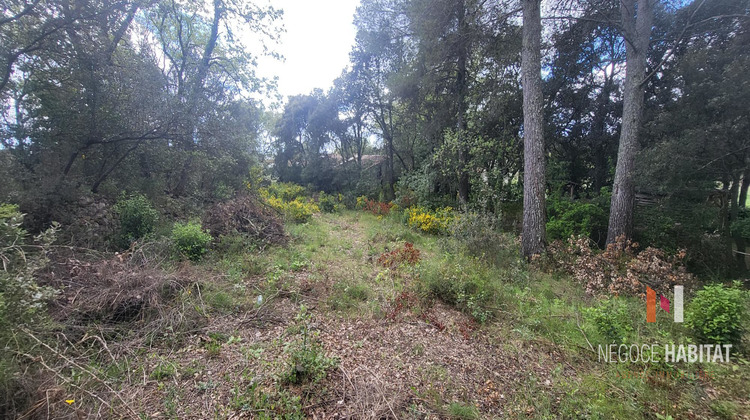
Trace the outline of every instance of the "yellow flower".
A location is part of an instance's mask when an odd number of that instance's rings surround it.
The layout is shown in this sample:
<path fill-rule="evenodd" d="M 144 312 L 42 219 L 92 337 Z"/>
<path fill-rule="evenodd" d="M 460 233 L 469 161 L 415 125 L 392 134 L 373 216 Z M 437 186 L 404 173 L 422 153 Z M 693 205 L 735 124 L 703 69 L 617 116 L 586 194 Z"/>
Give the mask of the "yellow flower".
<path fill-rule="evenodd" d="M 66 403 L 70 405 L 71 405 L 76 401 L 73 399 L 68 399 L 64 401 L 66 402 Z"/>

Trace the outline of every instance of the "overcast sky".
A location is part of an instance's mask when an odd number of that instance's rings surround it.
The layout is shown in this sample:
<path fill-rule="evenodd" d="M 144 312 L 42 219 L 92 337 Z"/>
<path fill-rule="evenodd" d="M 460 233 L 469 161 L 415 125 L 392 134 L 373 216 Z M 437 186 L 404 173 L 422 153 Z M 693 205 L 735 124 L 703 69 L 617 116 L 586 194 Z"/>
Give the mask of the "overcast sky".
<path fill-rule="evenodd" d="M 285 101 L 287 96 L 308 93 L 315 88 L 327 90 L 349 61 L 348 55 L 354 42 L 355 32 L 353 17 L 360 0 L 272 0 L 271 3 L 275 8 L 284 9 L 283 23 L 286 30 L 277 49 L 286 59 L 282 63 L 266 57 L 259 60 L 258 72 L 260 76 L 270 77 L 278 76 L 278 89 Z"/>

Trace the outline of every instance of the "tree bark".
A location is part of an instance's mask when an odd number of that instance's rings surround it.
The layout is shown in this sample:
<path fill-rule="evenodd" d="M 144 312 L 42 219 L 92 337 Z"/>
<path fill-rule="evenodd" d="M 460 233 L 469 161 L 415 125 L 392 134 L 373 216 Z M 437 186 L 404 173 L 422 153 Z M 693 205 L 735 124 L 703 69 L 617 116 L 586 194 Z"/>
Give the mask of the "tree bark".
<path fill-rule="evenodd" d="M 607 243 L 612 243 L 620 236 L 631 237 L 633 229 L 633 215 L 635 199 L 635 187 L 633 177 L 635 166 L 635 158 L 639 148 L 639 132 L 642 122 L 644 95 L 643 81 L 646 75 L 646 62 L 652 26 L 654 0 L 620 0 L 620 9 L 622 20 L 622 31 L 626 45 L 626 76 L 624 85 L 623 110 L 622 122 L 614 183 L 612 193 Z"/>
<path fill-rule="evenodd" d="M 466 6 L 464 0 L 458 2 L 457 6 L 458 28 L 458 47 L 457 70 L 456 84 L 457 102 L 457 134 L 459 166 L 458 195 L 460 204 L 462 208 L 466 209 L 469 201 L 470 187 L 469 173 L 467 167 L 469 155 L 466 133 L 467 126 L 466 119 L 467 62 L 468 48 L 467 44 L 468 37 L 466 34 Z"/>
<path fill-rule="evenodd" d="M 522 72 L 524 128 L 524 187 L 522 239 L 522 255 L 528 259 L 544 251 L 546 246 L 545 203 L 545 163 L 543 129 L 543 101 L 541 85 L 541 29 L 540 0 L 523 0 Z"/>

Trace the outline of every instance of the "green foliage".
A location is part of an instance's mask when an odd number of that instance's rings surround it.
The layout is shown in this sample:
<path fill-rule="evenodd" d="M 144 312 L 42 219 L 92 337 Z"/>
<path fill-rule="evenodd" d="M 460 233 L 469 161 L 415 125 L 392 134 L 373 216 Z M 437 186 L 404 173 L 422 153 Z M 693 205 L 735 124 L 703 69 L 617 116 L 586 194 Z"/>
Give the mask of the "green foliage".
<path fill-rule="evenodd" d="M 744 214 L 744 211 L 739 218 L 732 222 L 730 227 L 732 235 L 740 237 L 746 239 L 750 239 L 750 217 Z"/>
<path fill-rule="evenodd" d="M 366 302 L 371 296 L 372 292 L 370 288 L 367 284 L 363 283 L 346 284 L 346 283 L 341 282 L 334 285 L 334 291 L 328 300 L 328 305 L 335 311 L 343 310 L 344 311 L 353 309 L 358 307 L 362 302 Z"/>
<path fill-rule="evenodd" d="M 324 212 L 328 213 L 332 213 L 341 211 L 345 207 L 343 203 L 343 197 L 341 194 L 333 195 L 327 194 L 324 192 L 320 192 L 318 199 L 318 205 L 320 209 Z"/>
<path fill-rule="evenodd" d="M 173 377 L 177 373 L 177 369 L 174 363 L 166 360 L 160 360 L 154 367 L 150 374 L 150 378 L 158 381 L 162 381 L 169 378 Z"/>
<path fill-rule="evenodd" d="M 120 219 L 120 234 L 123 248 L 129 246 L 131 242 L 142 238 L 154 231 L 158 218 L 158 214 L 146 197 L 140 194 L 136 194 L 129 197 L 122 195 L 114 208 Z"/>
<path fill-rule="evenodd" d="M 429 298 L 435 298 L 454 306 L 481 322 L 489 320 L 493 314 L 492 309 L 500 296 L 494 273 L 475 259 L 454 257 L 447 257 L 438 261 L 425 261 L 419 268 L 419 286 L 421 294 Z"/>
<path fill-rule="evenodd" d="M 284 201 L 292 201 L 299 197 L 304 197 L 305 193 L 305 188 L 299 185 L 289 182 L 274 182 L 264 189 L 266 190 L 268 195 L 273 196 Z"/>
<path fill-rule="evenodd" d="M 726 420 L 738 418 L 739 410 L 738 404 L 732 401 L 712 401 L 710 407 L 713 412 L 721 419 L 726 419 Z"/>
<path fill-rule="evenodd" d="M 0 204 L 0 257 L 2 264 L 2 269 L 7 270 L 16 260 L 25 258 L 21 246 L 24 242 L 27 233 L 22 227 L 24 216 L 19 211 L 17 205 L 9 204 Z"/>
<path fill-rule="evenodd" d="M 263 388 L 261 382 L 257 381 L 252 381 L 249 385 L 243 386 L 235 386 L 231 390 L 230 406 L 240 411 L 253 413 L 253 417 L 262 420 L 274 420 L 278 419 L 289 420 L 301 420 L 305 418 L 302 409 L 301 400 L 300 396 L 296 395 L 284 389 L 275 389 L 271 392 Z"/>
<path fill-rule="evenodd" d="M 499 232 L 497 216 L 472 212 L 457 214 L 450 227 L 450 234 L 453 241 L 447 241 L 447 245 L 450 251 L 460 251 L 452 249 L 451 245 L 456 244 L 469 255 L 494 264 L 500 266 L 516 265 L 520 263 L 517 240 L 509 234 Z"/>
<path fill-rule="evenodd" d="M 451 418 L 455 419 L 466 420 L 472 420 L 479 419 L 480 415 L 476 407 L 472 405 L 467 405 L 455 402 L 450 404 L 448 408 L 448 412 Z"/>
<path fill-rule="evenodd" d="M 48 287 L 41 287 L 36 284 L 35 273 L 47 265 L 46 253 L 54 241 L 60 225 L 55 224 L 50 228 L 33 239 L 41 248 L 31 253 L 24 250 L 23 246 L 27 244 L 26 232 L 20 227 L 23 221 L 23 215 L 17 211 L 15 206 L 2 204 L 0 208 L 0 260 L 2 264 L 0 275 L 0 337 L 15 330 L 14 325 L 33 324 L 38 318 L 44 316 L 43 309 L 47 300 L 56 294 L 56 291 Z"/>
<path fill-rule="evenodd" d="M 609 343 L 628 343 L 628 339 L 633 330 L 632 323 L 633 320 L 629 313 L 626 301 L 621 298 L 613 297 L 599 301 L 596 306 L 589 307 L 584 309 L 585 317 L 593 324 L 600 335 Z"/>
<path fill-rule="evenodd" d="M 199 261 L 207 251 L 212 239 L 211 235 L 204 231 L 199 222 L 191 222 L 183 223 L 175 223 L 171 233 L 171 239 L 177 251 L 183 256 L 192 261 Z"/>
<path fill-rule="evenodd" d="M 396 199 L 393 201 L 402 208 L 408 208 L 418 204 L 427 205 L 431 204 L 430 185 L 429 175 L 422 171 L 419 172 L 415 171 L 406 174 L 400 178 L 396 186 Z"/>
<path fill-rule="evenodd" d="M 688 304 L 686 309 L 685 324 L 693 333 L 700 343 L 740 344 L 741 339 L 748 313 L 747 312 L 748 293 L 742 289 L 740 282 L 735 282 L 732 287 L 726 287 L 722 284 L 707 285 L 701 290 L 697 292 L 695 296 Z"/>
<path fill-rule="evenodd" d="M 607 214 L 603 209 L 595 204 L 581 200 L 572 200 L 568 198 L 557 195 L 553 195 L 547 199 L 547 210 L 549 219 L 547 223 L 547 236 L 549 240 L 553 240 L 558 239 L 565 240 L 573 236 L 578 236 L 583 235 L 591 238 L 597 241 L 606 236 L 607 220 Z"/>
<path fill-rule="evenodd" d="M 310 326 L 311 316 L 307 311 L 306 307 L 302 305 L 299 312 L 295 318 L 296 323 L 296 327 L 298 331 L 297 338 L 288 342 L 285 348 L 285 352 L 288 356 L 287 369 L 282 379 L 287 383 L 300 384 L 305 382 L 316 383 L 325 377 L 327 370 L 332 367 L 336 366 L 337 360 L 326 356 L 323 348 L 319 342 L 317 337 L 317 333 L 310 331 L 309 326 Z"/>
<path fill-rule="evenodd" d="M 0 346 L 4 347 L 0 354 L 0 413 L 4 409 L 3 404 L 23 398 L 25 393 L 16 388 L 19 380 L 22 386 L 28 370 L 21 375 L 21 367 L 17 359 L 18 354 L 29 354 L 35 351 L 33 345 L 25 334 L 20 331 L 22 327 L 37 333 L 44 331 L 47 325 L 46 302 L 56 295 L 58 291 L 49 287 L 41 286 L 37 283 L 36 274 L 48 265 L 47 255 L 56 236 L 59 226 L 55 223 L 48 229 L 35 237 L 33 242 L 27 238 L 27 234 L 21 227 L 23 216 L 14 205 L 0 204 L 0 281 Z M 33 248 L 25 247 L 32 244 L 37 245 Z"/>

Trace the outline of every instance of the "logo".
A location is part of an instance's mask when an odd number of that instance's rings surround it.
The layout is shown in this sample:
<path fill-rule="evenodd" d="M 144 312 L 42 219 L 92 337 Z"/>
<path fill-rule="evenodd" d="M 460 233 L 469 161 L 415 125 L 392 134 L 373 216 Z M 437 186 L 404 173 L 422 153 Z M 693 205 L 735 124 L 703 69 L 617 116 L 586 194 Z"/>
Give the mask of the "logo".
<path fill-rule="evenodd" d="M 676 285 L 674 288 L 674 303 L 673 308 L 674 322 L 679 323 L 683 323 L 683 295 L 684 287 L 680 285 Z M 647 306 L 647 323 L 651 323 L 656 322 L 656 292 L 648 286 L 647 288 L 646 298 Z M 669 313 L 670 311 L 670 300 L 660 294 L 660 308 Z"/>

